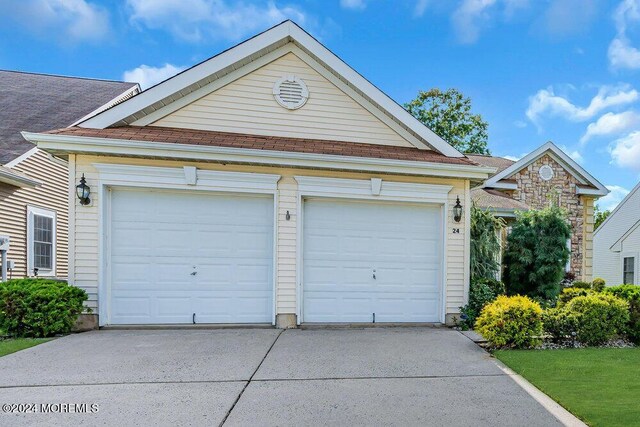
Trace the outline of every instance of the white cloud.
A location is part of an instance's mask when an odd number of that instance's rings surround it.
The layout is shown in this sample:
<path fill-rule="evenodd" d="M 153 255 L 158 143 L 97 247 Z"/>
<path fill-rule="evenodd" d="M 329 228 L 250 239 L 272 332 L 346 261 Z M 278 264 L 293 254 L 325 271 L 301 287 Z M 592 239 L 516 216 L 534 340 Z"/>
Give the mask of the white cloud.
<path fill-rule="evenodd" d="M 608 195 L 601 198 L 596 202 L 601 211 L 607 210 L 611 211 L 626 197 L 629 192 L 629 190 L 620 186 L 614 185 L 605 185 L 611 191 Z"/>
<path fill-rule="evenodd" d="M 366 8 L 366 4 L 365 0 L 340 0 L 340 5 L 342 8 L 356 10 L 363 10 Z"/>
<path fill-rule="evenodd" d="M 626 136 L 616 140 L 610 144 L 609 149 L 613 163 L 618 166 L 628 168 L 636 171 L 640 171 L 640 131 L 635 131 Z"/>
<path fill-rule="evenodd" d="M 496 0 L 463 0 L 459 7 L 455 10 L 451 18 L 459 41 L 463 43 L 475 43 L 479 37 L 481 29 L 488 24 L 490 18 L 489 9 L 496 4 Z"/>
<path fill-rule="evenodd" d="M 561 145 L 559 148 L 575 161 L 580 164 L 584 164 L 584 159 L 582 155 L 579 151 L 575 150 L 571 150 L 567 147 L 565 145 Z"/>
<path fill-rule="evenodd" d="M 551 36 L 566 36 L 584 32 L 589 28 L 591 23 L 597 16 L 597 5 L 595 0 L 553 0 L 545 12 L 541 25 Z"/>
<path fill-rule="evenodd" d="M 593 137 L 619 134 L 632 129 L 640 124 L 640 114 L 634 111 L 627 111 L 620 113 L 614 113 L 610 112 L 603 115 L 595 122 L 588 125 L 586 132 L 579 141 L 583 144 Z"/>
<path fill-rule="evenodd" d="M 419 17 L 423 16 L 425 12 L 430 0 L 417 0 L 415 5 L 414 12 L 414 17 Z"/>
<path fill-rule="evenodd" d="M 40 36 L 55 39 L 60 42 L 64 43 L 89 41 L 94 42 L 104 39 L 110 31 L 109 15 L 106 9 L 93 3 L 83 0 L 22 0 L 13 2 L 9 1 L 0 2 L 0 17 L 14 21 L 23 27 Z"/>
<path fill-rule="evenodd" d="M 279 7 L 273 2 L 257 5 L 240 2 L 231 2 L 224 0 L 126 0 L 132 15 L 130 17 L 131 22 L 153 29 L 167 30 L 176 37 L 187 41 L 196 42 L 208 39 L 224 39 L 237 40 L 248 34 L 252 34 L 265 29 L 287 19 L 292 19 L 301 25 L 305 25 L 306 17 L 301 10 L 291 6 Z"/>
<path fill-rule="evenodd" d="M 142 89 L 148 88 L 173 76 L 186 68 L 186 67 L 177 66 L 167 63 L 161 67 L 154 67 L 146 65 L 142 65 L 134 69 L 123 72 L 123 80 L 129 82 L 135 82 L 139 83 Z"/>
<path fill-rule="evenodd" d="M 556 95 L 552 87 L 540 90 L 533 96 L 529 100 L 529 105 L 526 111 L 526 115 L 533 123 L 538 124 L 540 117 L 544 115 L 553 116 L 559 116 L 572 121 L 583 121 L 591 118 L 600 112 L 608 108 L 631 103 L 637 101 L 640 97 L 640 93 L 628 85 L 619 85 L 617 86 L 603 86 L 599 88 L 598 92 L 591 100 L 588 106 L 584 107 L 576 106 L 563 96 Z"/>
<path fill-rule="evenodd" d="M 640 23 L 640 0 L 624 0 L 619 5 L 613 15 L 617 32 L 616 36 L 612 41 L 608 50 L 608 56 L 610 65 L 615 69 L 640 69 L 640 50 L 632 45 L 628 37 L 627 31 L 630 24 Z"/>
<path fill-rule="evenodd" d="M 527 125 L 528 124 L 524 121 L 520 120 L 516 120 L 513 124 L 518 128 L 525 128 Z"/>

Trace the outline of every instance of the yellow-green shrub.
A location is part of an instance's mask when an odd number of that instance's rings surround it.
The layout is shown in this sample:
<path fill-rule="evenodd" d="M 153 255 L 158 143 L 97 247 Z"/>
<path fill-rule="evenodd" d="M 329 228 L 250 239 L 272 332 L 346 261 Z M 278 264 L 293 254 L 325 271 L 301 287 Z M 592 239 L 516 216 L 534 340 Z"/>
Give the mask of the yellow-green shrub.
<path fill-rule="evenodd" d="M 597 292 L 601 292 L 605 289 L 606 283 L 604 279 L 600 278 L 595 278 L 592 282 L 592 290 L 596 291 Z"/>
<path fill-rule="evenodd" d="M 568 302 L 577 297 L 590 295 L 594 292 L 590 289 L 574 287 L 569 287 L 563 289 L 558 298 L 557 305 L 558 307 L 562 307 L 568 303 Z"/>
<path fill-rule="evenodd" d="M 543 330 L 541 306 L 526 296 L 498 296 L 494 301 L 483 308 L 474 328 L 494 347 L 529 348 L 540 343 Z"/>
<path fill-rule="evenodd" d="M 596 345 L 601 344 L 613 338 L 619 334 L 623 334 L 629 321 L 629 306 L 627 302 L 622 299 L 606 293 L 598 293 L 590 295 L 577 297 L 573 299 L 566 305 L 565 309 L 570 313 L 577 317 L 577 339 L 582 343 L 589 345 Z"/>

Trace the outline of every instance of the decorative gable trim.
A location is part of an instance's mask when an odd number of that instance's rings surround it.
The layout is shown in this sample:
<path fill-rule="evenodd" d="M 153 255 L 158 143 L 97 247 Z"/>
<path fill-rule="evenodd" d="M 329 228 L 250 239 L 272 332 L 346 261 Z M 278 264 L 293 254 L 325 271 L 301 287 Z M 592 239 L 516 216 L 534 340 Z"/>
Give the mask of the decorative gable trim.
<path fill-rule="evenodd" d="M 432 148 L 448 157 L 465 157 L 463 155 L 406 111 L 398 104 L 363 77 L 296 24 L 288 20 L 193 67 L 111 108 L 92 117 L 80 124 L 82 127 L 99 128 L 130 124 L 163 107 L 228 74 L 233 70 L 247 65 L 261 57 L 291 42 L 315 60 L 360 95 L 371 102 L 379 111 L 417 137 L 417 143 L 413 141 L 417 148 L 425 149 Z"/>
<path fill-rule="evenodd" d="M 586 188 L 577 186 L 576 193 L 581 195 L 604 196 L 610 193 L 608 189 L 585 170 L 553 143 L 549 141 L 501 172 L 488 179 L 481 187 L 488 188 L 514 189 L 518 188 L 512 183 L 501 183 L 500 181 L 508 178 L 526 167 L 541 157 L 546 154 L 560 164 Z"/>

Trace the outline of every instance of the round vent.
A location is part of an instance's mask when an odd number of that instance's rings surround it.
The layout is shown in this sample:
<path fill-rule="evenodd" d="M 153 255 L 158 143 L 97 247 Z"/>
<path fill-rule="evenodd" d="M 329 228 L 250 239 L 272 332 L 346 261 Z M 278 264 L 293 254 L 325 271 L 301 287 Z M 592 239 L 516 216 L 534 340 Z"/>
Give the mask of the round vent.
<path fill-rule="evenodd" d="M 548 165 L 543 165 L 539 170 L 539 174 L 541 178 L 545 181 L 549 181 L 550 180 L 554 177 L 554 173 L 552 168 Z"/>
<path fill-rule="evenodd" d="M 309 92 L 305 82 L 294 76 L 287 76 L 277 80 L 273 88 L 273 94 L 277 102 L 283 107 L 289 109 L 297 109 L 303 106 L 306 102 L 309 96 Z"/>

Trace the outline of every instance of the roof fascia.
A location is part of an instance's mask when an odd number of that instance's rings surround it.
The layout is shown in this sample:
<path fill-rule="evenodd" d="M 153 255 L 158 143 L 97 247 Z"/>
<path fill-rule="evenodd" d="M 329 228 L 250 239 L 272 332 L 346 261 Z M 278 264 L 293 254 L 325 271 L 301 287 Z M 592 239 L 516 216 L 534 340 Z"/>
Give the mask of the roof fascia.
<path fill-rule="evenodd" d="M 22 132 L 24 138 L 37 144 L 39 148 L 58 154 L 67 154 L 80 153 L 142 157 L 170 158 L 220 162 L 230 162 L 297 167 L 394 173 L 427 176 L 435 176 L 466 179 L 484 179 L 496 169 L 482 166 L 462 165 L 389 159 L 307 153 L 238 148 L 207 146 L 147 141 L 128 140 Z"/>

